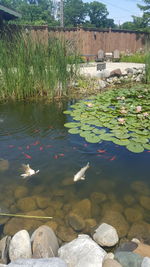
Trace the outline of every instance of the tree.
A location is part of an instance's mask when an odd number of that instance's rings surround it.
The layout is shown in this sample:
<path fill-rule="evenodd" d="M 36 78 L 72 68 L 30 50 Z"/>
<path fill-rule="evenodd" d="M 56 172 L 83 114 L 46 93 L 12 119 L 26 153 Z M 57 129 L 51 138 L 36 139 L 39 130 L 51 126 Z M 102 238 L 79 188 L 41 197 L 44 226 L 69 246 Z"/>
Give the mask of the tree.
<path fill-rule="evenodd" d="M 85 4 L 81 1 L 83 0 L 68 0 L 64 1 L 64 22 L 65 26 L 74 26 L 74 27 L 78 25 L 83 24 L 84 21 L 86 16 L 86 11 Z"/>
<path fill-rule="evenodd" d="M 146 5 L 145 6 L 143 5 L 138 4 L 138 7 L 144 12 L 143 17 L 143 21 L 144 19 L 146 24 L 147 22 L 147 26 L 150 26 L 150 0 L 143 0 Z"/>
<path fill-rule="evenodd" d="M 128 22 L 123 23 L 121 26 L 122 29 L 131 30 L 136 30 L 141 31 L 146 30 L 147 24 L 147 23 L 144 19 L 143 17 L 132 16 L 133 20 L 133 22 L 128 21 Z"/>
<path fill-rule="evenodd" d="M 88 15 L 90 19 L 90 23 L 95 26 L 98 27 L 103 27 L 105 23 L 107 15 L 109 14 L 105 5 L 97 1 L 92 1 L 94 2 L 88 3 L 86 4 L 87 10 L 87 15 Z"/>

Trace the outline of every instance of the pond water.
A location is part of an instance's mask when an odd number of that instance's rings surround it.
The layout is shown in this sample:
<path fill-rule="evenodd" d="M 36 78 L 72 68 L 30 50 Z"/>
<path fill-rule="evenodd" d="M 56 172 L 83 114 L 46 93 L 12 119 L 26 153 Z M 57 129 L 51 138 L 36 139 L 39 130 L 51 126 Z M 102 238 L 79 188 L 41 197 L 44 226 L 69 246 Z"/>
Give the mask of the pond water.
<path fill-rule="evenodd" d="M 119 228 L 118 229 L 120 237 L 128 236 L 132 236 L 136 225 L 139 222 L 147 227 L 145 231 L 150 230 L 150 181 L 149 173 L 150 151 L 146 150 L 142 153 L 132 153 L 125 148 L 106 141 L 98 144 L 92 144 L 85 142 L 84 138 L 77 135 L 69 134 L 63 124 L 70 120 L 68 115 L 63 114 L 63 110 L 66 110 L 73 101 L 67 102 L 41 103 L 30 103 L 24 102 L 0 104 L 0 185 L 0 191 L 1 211 L 12 213 L 17 213 L 34 215 L 53 216 L 53 220 L 44 221 L 25 219 L 0 217 L 0 221 L 2 234 L 12 234 L 24 227 L 28 230 L 31 231 L 40 224 L 46 223 L 52 227 L 63 241 L 71 240 L 76 235 L 76 231 L 71 228 L 68 217 L 70 212 L 83 216 L 89 227 L 83 227 L 82 232 L 90 233 L 95 225 L 104 220 Z M 29 164 L 35 170 L 40 169 L 39 173 L 26 180 L 20 176 L 23 172 L 21 168 L 21 164 Z M 90 163 L 90 168 L 86 171 L 86 180 L 73 183 L 73 176 L 82 167 L 88 163 Z M 141 234 L 138 227 L 137 234 Z M 117 214 L 119 219 L 116 218 Z"/>

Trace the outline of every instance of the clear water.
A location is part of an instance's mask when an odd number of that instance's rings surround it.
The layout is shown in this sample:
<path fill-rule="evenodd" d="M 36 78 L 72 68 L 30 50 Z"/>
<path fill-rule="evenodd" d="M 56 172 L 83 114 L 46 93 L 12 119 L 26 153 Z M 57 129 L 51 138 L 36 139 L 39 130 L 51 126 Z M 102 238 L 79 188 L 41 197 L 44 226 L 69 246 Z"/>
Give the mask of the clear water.
<path fill-rule="evenodd" d="M 134 181 L 142 181 L 148 189 L 150 186 L 149 172 L 150 152 L 145 150 L 143 153 L 137 154 L 130 152 L 124 147 L 118 146 L 110 142 L 103 142 L 99 144 L 91 144 L 84 141 L 84 139 L 77 135 L 71 135 L 63 125 L 70 120 L 68 115 L 63 114 L 63 110 L 66 110 L 73 101 L 67 102 L 41 103 L 27 103 L 25 102 L 0 104 L 0 158 L 4 159 L 9 161 L 9 169 L 0 171 L 1 210 L 7 210 L 7 212 L 12 212 L 12 207 L 17 203 L 13 195 L 17 187 L 23 185 L 29 189 L 29 196 L 35 195 L 35 188 L 44 188 L 42 192 L 39 191 L 38 195 L 43 196 L 50 196 L 53 201 L 56 200 L 62 202 L 64 206 L 74 201 L 74 203 L 86 198 L 90 199 L 92 192 L 98 192 L 105 193 L 108 198 L 106 202 L 114 201 L 122 205 L 123 209 L 130 206 L 124 201 L 124 196 L 128 194 L 134 197 L 136 201 L 133 205 L 140 205 L 138 198 L 146 192 L 135 192 L 131 186 Z M 19 176 L 22 172 L 21 167 L 22 163 L 29 164 L 35 170 L 39 169 L 40 173 L 25 181 Z M 73 183 L 73 177 L 76 172 L 88 162 L 90 162 L 90 168 L 86 173 L 86 180 L 77 183 Z M 100 219 L 100 214 L 97 216 L 91 215 L 98 223 Z M 59 196 L 58 189 L 64 190 L 65 195 Z M 150 223 L 150 219 L 146 215 L 143 220 Z M 141 206 L 143 214 L 147 214 L 147 210 Z M 59 215 L 54 213 L 55 219 L 59 219 Z M 14 199 L 8 205 L 8 198 Z M 66 185 L 67 181 L 69 181 L 69 185 Z M 16 206 L 16 212 L 18 211 Z"/>

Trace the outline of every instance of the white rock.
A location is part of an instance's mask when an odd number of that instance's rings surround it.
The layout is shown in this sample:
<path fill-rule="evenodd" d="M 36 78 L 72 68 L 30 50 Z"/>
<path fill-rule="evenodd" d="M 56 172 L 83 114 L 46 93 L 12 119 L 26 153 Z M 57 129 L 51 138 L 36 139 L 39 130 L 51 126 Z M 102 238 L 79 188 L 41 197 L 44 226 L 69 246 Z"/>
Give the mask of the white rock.
<path fill-rule="evenodd" d="M 105 254 L 104 260 L 109 259 L 114 259 L 114 254 L 110 252 L 109 254 L 108 252 L 106 256 Z"/>
<path fill-rule="evenodd" d="M 88 235 L 83 234 L 81 235 L 80 235 L 74 240 L 66 244 L 59 249 L 58 252 L 59 257 L 63 259 L 68 265 L 68 267 L 102 267 L 102 263 L 104 258 L 107 253 L 91 239 Z"/>
<path fill-rule="evenodd" d="M 118 236 L 116 229 L 112 226 L 108 224 L 104 223 L 102 223 L 95 231 L 94 236 L 93 234 L 93 238 L 99 245 L 103 246 L 107 246 L 110 247 L 115 245 L 115 243 L 116 245 L 119 239 Z"/>
<path fill-rule="evenodd" d="M 31 250 L 31 246 L 30 237 L 27 231 L 26 230 L 22 230 L 18 232 L 13 236 L 13 237 L 10 242 L 9 251 L 9 257 L 11 261 L 14 261 L 20 258 L 31 258 L 32 254 Z"/>
<path fill-rule="evenodd" d="M 150 258 L 148 257 L 144 257 L 143 261 L 142 262 L 141 267 L 150 267 Z"/>

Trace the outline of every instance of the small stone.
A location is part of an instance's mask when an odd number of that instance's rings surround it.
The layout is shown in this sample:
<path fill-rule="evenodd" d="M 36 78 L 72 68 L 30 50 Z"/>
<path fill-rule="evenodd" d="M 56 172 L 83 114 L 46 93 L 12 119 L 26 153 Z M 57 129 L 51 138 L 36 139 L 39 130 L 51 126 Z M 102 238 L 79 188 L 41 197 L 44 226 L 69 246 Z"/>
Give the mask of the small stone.
<path fill-rule="evenodd" d="M 140 244 L 141 242 L 139 239 L 135 238 L 134 237 L 131 241 L 137 244 Z"/>
<path fill-rule="evenodd" d="M 76 214 L 72 213 L 71 212 L 68 216 L 68 222 L 71 227 L 76 231 L 80 231 L 84 229 L 85 227 L 85 222 L 82 218 L 82 217 Z"/>
<path fill-rule="evenodd" d="M 37 207 L 36 203 L 35 198 L 31 197 L 27 197 L 20 199 L 17 201 L 17 205 L 18 209 L 24 212 L 25 212 L 37 209 Z"/>
<path fill-rule="evenodd" d="M 99 88 L 102 89 L 106 87 L 107 85 L 107 83 L 105 81 L 101 80 L 99 80 Z"/>
<path fill-rule="evenodd" d="M 57 222 L 56 222 L 52 220 L 48 221 L 44 224 L 50 227 L 50 229 L 51 227 L 54 232 L 55 232 L 58 226 Z"/>
<path fill-rule="evenodd" d="M 104 260 L 104 261 L 102 266 L 105 267 L 122 267 L 122 265 L 120 263 L 113 259 L 108 259 Z"/>
<path fill-rule="evenodd" d="M 126 217 L 126 218 L 128 221 L 134 223 L 132 222 L 141 221 L 143 218 L 143 214 L 139 209 L 131 208 L 127 208 L 127 210 L 126 208 L 124 212 Z"/>
<path fill-rule="evenodd" d="M 110 252 L 105 255 L 104 260 L 109 259 L 114 259 L 114 254 L 111 252 Z"/>
<path fill-rule="evenodd" d="M 59 247 L 57 238 L 55 234 L 51 228 L 45 225 L 43 225 L 34 231 L 31 237 L 32 245 L 33 254 L 33 258 L 38 258 L 42 257 L 43 258 L 47 258 L 57 256 L 58 250 Z"/>
<path fill-rule="evenodd" d="M 19 199 L 24 197 L 28 195 L 28 188 L 24 186 L 18 186 L 14 192 L 14 195 L 16 199 Z"/>
<path fill-rule="evenodd" d="M 148 257 L 144 257 L 143 261 L 142 262 L 141 267 L 150 267 L 150 258 Z"/>
<path fill-rule="evenodd" d="M 115 259 L 124 267 L 141 267 L 141 262 L 142 264 L 143 257 L 141 257 L 141 256 L 131 252 L 117 252 L 115 255 Z"/>
<path fill-rule="evenodd" d="M 14 261 L 20 258 L 31 258 L 32 254 L 31 250 L 31 246 L 30 237 L 27 231 L 26 230 L 22 230 L 18 232 L 13 236 L 13 237 L 10 242 L 9 251 L 9 257 L 11 261 Z"/>
<path fill-rule="evenodd" d="M 119 240 L 117 232 L 115 228 L 110 225 L 106 224 L 107 223 L 102 223 L 95 231 L 94 236 L 93 234 L 93 239 L 101 246 L 105 246 L 109 247 L 113 246 L 118 243 L 118 239 Z"/>
<path fill-rule="evenodd" d="M 84 234 L 80 235 L 77 238 L 71 242 L 68 243 L 61 247 L 58 252 L 59 257 L 63 259 L 67 264 L 68 266 L 72 266 L 85 267 L 83 266 L 89 267 L 93 266 L 94 267 L 98 267 L 102 266 L 102 263 L 104 258 L 106 254 L 106 252 L 98 245 L 87 235 L 82 235 Z"/>

